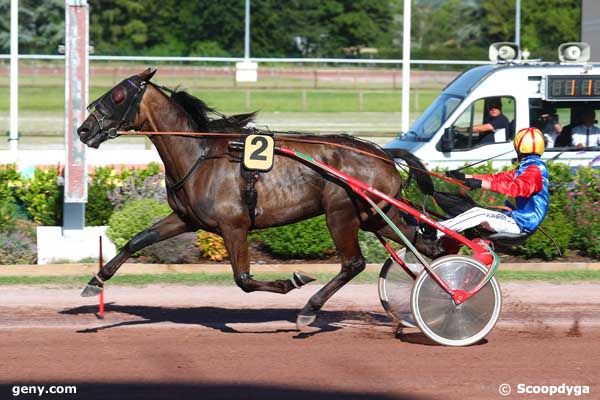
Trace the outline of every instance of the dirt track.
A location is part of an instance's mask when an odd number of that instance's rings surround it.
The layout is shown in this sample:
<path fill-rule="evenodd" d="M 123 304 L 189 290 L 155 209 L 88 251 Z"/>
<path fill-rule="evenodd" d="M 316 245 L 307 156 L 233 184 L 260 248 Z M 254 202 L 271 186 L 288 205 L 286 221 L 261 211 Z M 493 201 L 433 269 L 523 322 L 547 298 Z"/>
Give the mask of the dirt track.
<path fill-rule="evenodd" d="M 297 311 L 318 287 L 312 286 L 283 296 L 263 293 L 245 294 L 233 287 L 150 286 L 145 288 L 109 287 L 107 314 L 103 321 L 96 318 L 94 300 L 78 298 L 78 289 L 44 289 L 29 287 L 0 287 L 0 398 L 12 398 L 11 385 L 25 382 L 49 385 L 77 385 L 78 395 L 47 395 L 51 398 L 88 398 L 311 399 L 327 398 L 358 399 L 499 399 L 498 388 L 501 383 L 532 385 L 588 385 L 592 393 L 582 398 L 600 398 L 600 284 L 559 285 L 543 284 L 504 284 L 505 305 L 500 321 L 484 343 L 466 348 L 451 348 L 434 345 L 416 331 L 408 331 L 396 338 L 391 322 L 381 310 L 374 285 L 351 285 L 333 297 L 319 319 L 319 330 L 306 334 L 297 333 L 293 322 Z M 534 397 L 514 393 L 507 398 L 550 398 L 542 395 Z"/>

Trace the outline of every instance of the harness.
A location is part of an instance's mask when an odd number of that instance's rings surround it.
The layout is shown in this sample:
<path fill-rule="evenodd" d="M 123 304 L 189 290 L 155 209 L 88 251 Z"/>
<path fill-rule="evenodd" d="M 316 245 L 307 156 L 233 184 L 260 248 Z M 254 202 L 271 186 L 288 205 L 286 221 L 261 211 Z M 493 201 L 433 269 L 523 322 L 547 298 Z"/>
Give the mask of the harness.
<path fill-rule="evenodd" d="M 95 100 L 86 108 L 91 114 L 99 127 L 100 133 L 105 135 L 110 139 L 115 138 L 119 135 L 118 131 L 122 129 L 130 129 L 133 125 L 134 120 L 139 112 L 141 100 L 147 88 L 147 83 L 139 78 L 133 77 L 123 81 L 118 85 Z M 108 116 L 111 115 L 111 121 L 117 121 L 118 125 L 107 130 L 104 127 L 104 123 Z M 99 119 L 96 114 L 100 115 Z"/>

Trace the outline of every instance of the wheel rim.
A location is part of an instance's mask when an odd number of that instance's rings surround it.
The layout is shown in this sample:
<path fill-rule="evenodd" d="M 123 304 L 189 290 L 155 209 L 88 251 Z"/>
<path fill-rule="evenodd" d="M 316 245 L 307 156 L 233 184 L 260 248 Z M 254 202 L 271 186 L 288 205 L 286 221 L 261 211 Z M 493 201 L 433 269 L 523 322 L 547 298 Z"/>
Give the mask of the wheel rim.
<path fill-rule="evenodd" d="M 444 291 L 427 273 L 420 275 L 415 283 L 411 297 L 411 304 L 416 323 L 423 332 L 434 341 L 444 345 L 461 346 L 472 344 L 482 339 L 494 326 L 499 316 L 501 305 L 501 292 L 495 277 L 476 294 L 460 305 L 456 305 L 449 294 Z M 471 290 L 479 283 L 487 271 L 486 267 L 469 257 L 459 256 L 447 256 L 436 260 L 431 267 L 452 289 Z"/>
<path fill-rule="evenodd" d="M 379 294 L 382 305 L 388 314 L 403 325 L 407 327 L 416 327 L 410 304 L 410 298 L 414 281 L 401 266 L 394 262 L 392 258 L 388 258 L 382 268 L 379 281 Z M 397 251 L 397 255 L 406 262 L 409 267 L 417 276 L 423 269 L 423 267 L 412 253 L 406 253 L 406 248 Z"/>

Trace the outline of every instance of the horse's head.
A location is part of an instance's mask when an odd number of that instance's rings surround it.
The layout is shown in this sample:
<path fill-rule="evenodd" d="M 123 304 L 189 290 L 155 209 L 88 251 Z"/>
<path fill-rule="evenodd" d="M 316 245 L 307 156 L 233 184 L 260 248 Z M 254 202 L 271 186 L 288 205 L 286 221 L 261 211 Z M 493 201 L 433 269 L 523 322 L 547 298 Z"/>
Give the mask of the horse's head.
<path fill-rule="evenodd" d="M 87 118 L 80 126 L 77 131 L 81 141 L 91 147 L 98 148 L 101 143 L 110 138 L 115 137 L 118 131 L 124 129 L 137 129 L 134 123 L 139 112 L 140 103 L 148 83 L 156 71 L 149 68 L 143 72 L 126 79 L 121 82 L 99 98 L 91 103 L 88 107 L 90 114 Z"/>

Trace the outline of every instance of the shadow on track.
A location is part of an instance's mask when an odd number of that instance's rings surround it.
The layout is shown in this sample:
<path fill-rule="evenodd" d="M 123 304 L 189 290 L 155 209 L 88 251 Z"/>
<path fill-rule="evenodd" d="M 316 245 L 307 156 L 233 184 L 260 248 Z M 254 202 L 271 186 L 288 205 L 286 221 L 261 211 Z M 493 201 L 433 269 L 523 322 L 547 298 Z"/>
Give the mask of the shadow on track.
<path fill-rule="evenodd" d="M 330 332 L 343 328 L 343 323 L 357 321 L 371 325 L 388 325 L 390 320 L 385 314 L 355 311 L 322 311 L 321 316 L 312 327 L 317 328 L 316 332 L 299 332 L 295 329 L 284 329 L 262 330 L 255 332 L 246 330 L 240 331 L 233 328 L 229 324 L 246 323 L 266 323 L 276 321 L 286 321 L 294 325 L 298 309 L 271 308 L 263 309 L 232 309 L 216 307 L 188 307 L 174 308 L 155 306 L 120 305 L 108 302 L 105 307 L 107 314 L 114 313 L 125 314 L 142 318 L 141 320 L 123 321 L 77 331 L 81 333 L 93 333 L 103 330 L 127 326 L 143 325 L 167 322 L 188 325 L 199 325 L 218 330 L 225 333 L 265 333 L 298 332 L 297 338 L 309 337 L 317 333 Z M 60 314 L 69 315 L 96 314 L 98 307 L 90 305 L 67 309 L 59 312 Z"/>
<path fill-rule="evenodd" d="M 241 399 L 248 400 L 312 400 L 316 399 L 325 400 L 428 400 L 432 398 L 410 395 L 391 395 L 379 393 L 367 394 L 358 392 L 314 390 L 262 385 L 208 384 L 200 383 L 195 384 L 177 383 L 141 383 L 137 382 L 103 383 L 93 383 L 69 382 L 61 385 L 76 386 L 77 393 L 68 395 L 74 398 L 95 399 L 127 400 L 148 399 L 156 400 L 189 399 L 216 400 Z M 11 395 L 16 386 L 45 386 L 46 389 L 57 384 L 42 382 L 21 382 L 23 383 L 0 384 L 0 393 Z M 29 395 L 25 398 L 38 397 Z"/>

